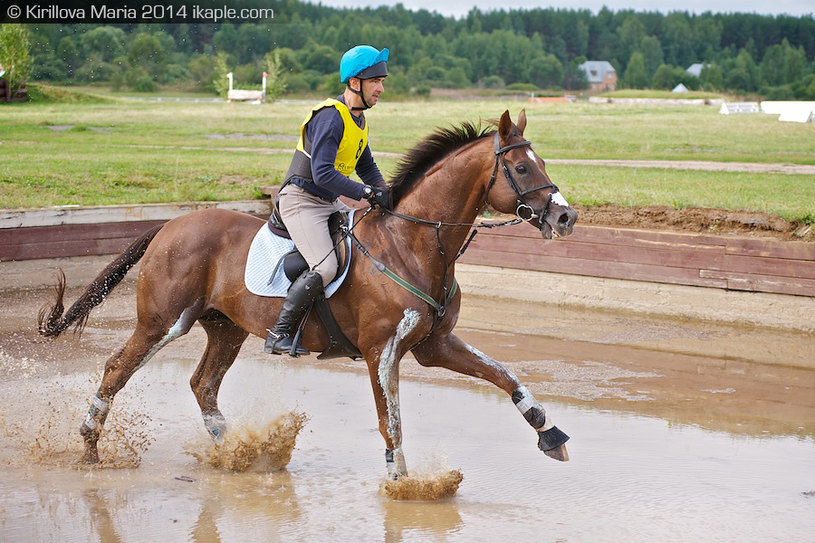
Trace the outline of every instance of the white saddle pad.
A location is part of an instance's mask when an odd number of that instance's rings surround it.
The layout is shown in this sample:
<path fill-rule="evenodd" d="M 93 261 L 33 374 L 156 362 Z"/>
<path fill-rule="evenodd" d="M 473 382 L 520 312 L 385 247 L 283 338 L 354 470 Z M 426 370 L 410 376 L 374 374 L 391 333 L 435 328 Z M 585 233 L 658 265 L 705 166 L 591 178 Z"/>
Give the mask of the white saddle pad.
<path fill-rule="evenodd" d="M 245 270 L 245 285 L 250 292 L 256 295 L 268 297 L 285 297 L 291 284 L 290 280 L 285 275 L 282 264 L 277 266 L 283 256 L 293 250 L 295 246 L 294 241 L 275 235 L 265 223 L 256 234 L 250 247 Z M 325 289 L 325 297 L 329 297 L 342 285 L 350 267 L 350 256 L 343 270 Z M 349 237 L 342 241 L 347 244 L 349 256 L 351 251 L 351 241 Z M 349 228 L 353 220 L 353 209 L 349 214 Z"/>

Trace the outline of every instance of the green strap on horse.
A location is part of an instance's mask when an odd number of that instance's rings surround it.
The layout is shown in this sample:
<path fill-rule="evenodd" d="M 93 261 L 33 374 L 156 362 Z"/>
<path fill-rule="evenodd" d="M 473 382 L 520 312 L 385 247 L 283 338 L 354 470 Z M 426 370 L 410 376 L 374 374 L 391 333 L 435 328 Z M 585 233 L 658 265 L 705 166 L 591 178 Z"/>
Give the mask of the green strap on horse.
<path fill-rule="evenodd" d="M 458 283 L 454 277 L 453 282 L 449 291 L 441 303 L 438 302 L 429 295 L 394 272 L 383 263 L 372 256 L 356 237 L 353 233 L 349 232 L 349 236 L 362 253 L 369 258 L 377 269 L 391 279 L 397 284 L 406 290 L 427 303 L 436 310 L 436 318 L 434 323 L 434 327 L 445 315 L 447 306 L 454 296 L 458 289 Z"/>
<path fill-rule="evenodd" d="M 450 290 L 445 299 L 443 304 L 439 304 L 430 296 L 422 291 L 417 287 L 413 285 L 382 264 L 384 269 L 380 269 L 384 274 L 390 278 L 400 286 L 409 292 L 413 294 L 427 303 L 436 310 L 439 317 L 442 318 L 446 312 L 446 307 L 452 299 L 458 288 L 458 283 L 454 277 L 453 282 Z M 379 262 L 374 261 L 375 265 Z"/>

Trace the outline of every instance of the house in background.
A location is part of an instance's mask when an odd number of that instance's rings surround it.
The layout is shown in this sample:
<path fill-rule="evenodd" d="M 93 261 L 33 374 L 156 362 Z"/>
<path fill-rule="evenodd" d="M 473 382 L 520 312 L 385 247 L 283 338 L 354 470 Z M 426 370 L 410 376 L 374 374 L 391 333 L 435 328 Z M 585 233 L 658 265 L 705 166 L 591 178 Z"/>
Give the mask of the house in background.
<path fill-rule="evenodd" d="M 585 74 L 591 90 L 599 91 L 603 92 L 616 90 L 617 76 L 616 71 L 612 65 L 607 61 L 586 61 L 578 67 L 583 70 Z"/>

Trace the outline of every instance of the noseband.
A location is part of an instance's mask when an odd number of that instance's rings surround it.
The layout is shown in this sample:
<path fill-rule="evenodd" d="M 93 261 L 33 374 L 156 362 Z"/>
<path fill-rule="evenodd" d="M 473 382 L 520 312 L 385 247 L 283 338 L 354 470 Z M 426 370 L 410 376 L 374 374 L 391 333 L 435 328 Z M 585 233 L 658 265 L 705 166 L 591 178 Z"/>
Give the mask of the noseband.
<path fill-rule="evenodd" d="M 498 167 L 500 163 L 508 183 L 516 195 L 517 201 L 516 214 L 518 218 L 497 223 L 457 223 L 438 221 L 432 221 L 404 214 L 391 209 L 381 208 L 386 213 L 414 223 L 435 227 L 437 248 L 445 266 L 442 282 L 442 296 L 438 302 L 432 297 L 400 277 L 372 256 L 352 232 L 355 226 L 375 208 L 373 203 L 346 233 L 364 255 L 368 257 L 379 271 L 384 273 L 402 287 L 426 302 L 437 311 L 427 338 L 445 316 L 447 305 L 451 302 L 458 287 L 454 277 L 451 287 L 448 279 L 451 266 L 466 250 L 480 228 L 492 228 L 517 224 L 538 218 L 542 227 L 553 195 L 559 191 L 556 185 L 550 183 L 522 191 L 514 180 L 504 160 L 504 153 L 516 148 L 531 146 L 531 142 L 526 140 L 501 147 L 498 133 L 496 131 L 494 140 L 496 161 L 485 195 L 485 203 L 489 206 L 489 193 L 496 180 Z M 450 262 L 447 258 L 441 240 L 441 227 L 472 227 L 473 231 Z M 552 189 L 539 215 L 525 200 L 524 195 L 544 189 Z M 528 212 L 528 217 L 523 216 L 521 212 Z"/>
<path fill-rule="evenodd" d="M 489 206 L 489 193 L 496 180 L 499 164 L 501 167 L 509 185 L 516 195 L 516 215 L 525 222 L 538 218 L 542 225 L 551 202 L 553 195 L 559 191 L 558 187 L 551 183 L 543 185 L 523 191 L 520 188 L 514 180 L 504 160 L 504 155 L 509 151 L 517 148 L 531 146 L 531 142 L 526 140 L 501 147 L 498 132 L 495 132 L 494 139 L 495 157 L 495 164 L 487 189 L 485 197 L 485 201 Z M 542 209 L 539 214 L 535 212 L 534 208 L 527 203 L 525 197 L 527 194 L 544 189 L 552 189 Z M 528 217 L 523 215 L 528 213 Z"/>

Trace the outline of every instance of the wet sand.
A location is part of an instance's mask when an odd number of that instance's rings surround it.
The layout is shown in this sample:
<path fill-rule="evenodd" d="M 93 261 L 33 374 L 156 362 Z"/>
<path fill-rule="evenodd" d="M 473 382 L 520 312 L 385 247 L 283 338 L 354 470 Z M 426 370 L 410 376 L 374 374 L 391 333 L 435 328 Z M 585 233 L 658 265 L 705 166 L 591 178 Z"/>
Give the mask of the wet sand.
<path fill-rule="evenodd" d="M 653 540 L 759 541 L 811 539 L 815 505 L 815 372 L 782 364 L 756 364 L 731 349 L 752 337 L 756 349 L 781 352 L 812 349 L 811 337 L 768 330 L 751 330 L 571 310 L 546 324 L 533 324 L 510 303 L 470 296 L 465 299 L 459 336 L 509 366 L 541 400 L 560 428 L 570 434 L 570 463 L 554 462 L 536 449 L 536 437 L 505 395 L 485 382 L 419 366 L 412 359 L 403 360 L 401 396 L 405 449 L 409 470 L 421 476 L 459 469 L 464 478 L 455 497 L 430 503 L 391 500 L 380 492 L 386 468 L 365 363 L 265 356 L 260 338 L 250 338 L 221 388 L 220 405 L 233 429 L 259 429 L 293 410 L 308 417 L 287 467 L 281 471 L 233 473 L 195 459 L 212 449 L 188 383 L 205 343 L 200 327 L 163 349 L 116 397 L 109 421 L 108 470 L 73 467 L 82 447 L 77 431 L 106 359 L 129 336 L 135 311 L 133 284 L 125 283 L 93 314 L 82 340 L 68 335 L 51 342 L 35 335 L 36 311 L 47 298 L 47 290 L 3 291 L 0 312 L 0 391 L 5 401 L 0 410 L 0 541 L 297 541 L 328 537 L 336 541 L 491 541 L 500 537 L 546 541 Z M 676 348 L 686 341 L 710 344 L 709 356 Z M 513 319 L 527 324 L 522 335 L 505 331 Z"/>

